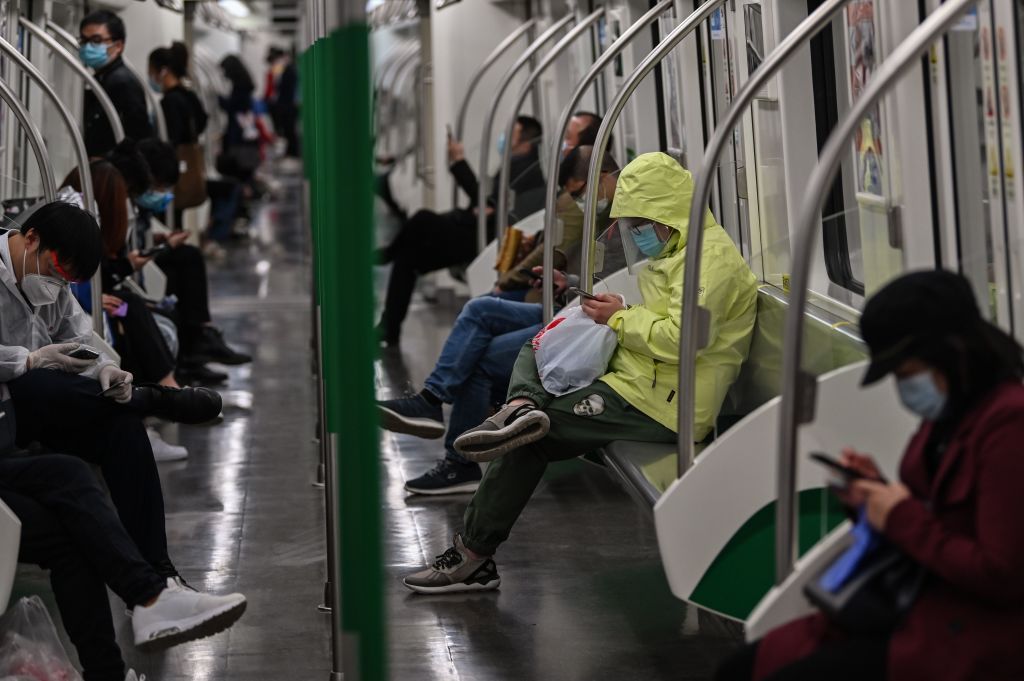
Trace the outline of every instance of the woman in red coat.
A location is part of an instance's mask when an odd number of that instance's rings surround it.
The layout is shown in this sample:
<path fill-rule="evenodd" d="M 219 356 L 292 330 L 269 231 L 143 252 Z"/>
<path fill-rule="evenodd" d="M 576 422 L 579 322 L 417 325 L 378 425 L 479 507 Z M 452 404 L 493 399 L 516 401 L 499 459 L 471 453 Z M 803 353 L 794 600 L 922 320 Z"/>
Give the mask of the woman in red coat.
<path fill-rule="evenodd" d="M 946 271 L 909 273 L 886 286 L 868 302 L 861 320 L 862 334 L 872 353 L 864 385 L 894 373 L 903 405 L 923 419 L 901 462 L 899 483 L 885 484 L 871 458 L 847 449 L 842 460 L 873 480 L 857 481 L 839 495 L 850 508 L 864 507 L 869 524 L 890 543 L 924 568 L 927 576 L 914 602 L 891 631 L 874 637 L 849 635 L 819 613 L 781 626 L 734 656 L 718 671 L 717 681 L 1019 681 L 1024 679 L 1024 387 L 1020 384 L 1024 371 L 1021 348 L 1012 338 L 982 318 L 967 280 Z"/>

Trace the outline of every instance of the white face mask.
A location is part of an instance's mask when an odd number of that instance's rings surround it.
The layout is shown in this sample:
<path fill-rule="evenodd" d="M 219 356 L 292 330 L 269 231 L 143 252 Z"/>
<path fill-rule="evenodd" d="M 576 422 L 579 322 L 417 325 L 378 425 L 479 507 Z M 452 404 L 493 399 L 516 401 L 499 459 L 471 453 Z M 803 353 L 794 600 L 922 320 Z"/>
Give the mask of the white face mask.
<path fill-rule="evenodd" d="M 23 276 L 20 285 L 21 291 L 32 306 L 39 307 L 55 303 L 66 283 L 59 281 L 53 278 L 38 274 L 41 268 L 38 250 L 36 254 L 37 268 L 37 273 L 26 274 L 25 269 L 27 250 L 23 249 L 23 257 L 22 268 Z"/>
<path fill-rule="evenodd" d="M 598 214 L 604 213 L 608 209 L 609 201 L 607 198 L 599 198 L 597 201 L 597 210 Z M 575 200 L 576 203 L 581 213 L 585 213 L 585 198 L 580 198 Z"/>

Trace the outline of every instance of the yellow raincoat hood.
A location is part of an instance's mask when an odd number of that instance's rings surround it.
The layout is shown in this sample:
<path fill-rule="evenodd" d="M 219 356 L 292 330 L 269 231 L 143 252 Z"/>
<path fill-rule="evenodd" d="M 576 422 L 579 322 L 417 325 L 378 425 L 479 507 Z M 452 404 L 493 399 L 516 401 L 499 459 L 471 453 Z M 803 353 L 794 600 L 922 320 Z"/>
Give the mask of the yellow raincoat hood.
<path fill-rule="evenodd" d="M 601 379 L 634 407 L 672 430 L 677 430 L 678 357 L 684 263 L 689 234 L 688 218 L 694 191 L 693 175 L 665 153 L 650 153 L 639 156 L 620 172 L 610 215 L 614 217 L 639 217 L 666 225 L 675 231 L 661 254 L 643 265 L 637 277 L 643 303 L 615 313 L 607 323 L 616 332 L 619 344 L 609 364 L 609 372 Z M 711 432 L 726 394 L 747 355 L 756 312 L 756 279 L 726 232 L 716 222 L 710 211 L 705 212 L 699 303 L 711 312 L 711 326 L 708 346 L 697 355 L 696 440 L 701 441 Z"/>

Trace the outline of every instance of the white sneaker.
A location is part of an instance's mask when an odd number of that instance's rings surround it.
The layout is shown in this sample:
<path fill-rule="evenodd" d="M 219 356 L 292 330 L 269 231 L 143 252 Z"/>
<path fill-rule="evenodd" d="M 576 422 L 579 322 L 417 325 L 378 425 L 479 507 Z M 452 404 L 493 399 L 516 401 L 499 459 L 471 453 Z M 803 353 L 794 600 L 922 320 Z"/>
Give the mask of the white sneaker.
<path fill-rule="evenodd" d="M 146 681 L 146 676 L 143 674 L 137 675 L 134 669 L 129 669 L 125 678 L 125 681 Z"/>
<path fill-rule="evenodd" d="M 151 606 L 137 606 L 134 610 L 132 620 L 136 647 L 147 650 L 163 649 L 189 641 L 207 637 L 223 631 L 235 623 L 244 613 L 247 603 L 243 594 L 235 593 L 224 596 L 215 596 L 184 589 L 172 579 L 168 579 L 166 588 Z"/>
<path fill-rule="evenodd" d="M 158 432 L 151 428 L 146 428 L 149 437 L 155 461 L 160 462 L 180 461 L 188 457 L 188 450 L 183 446 L 173 445 L 164 441 Z"/>

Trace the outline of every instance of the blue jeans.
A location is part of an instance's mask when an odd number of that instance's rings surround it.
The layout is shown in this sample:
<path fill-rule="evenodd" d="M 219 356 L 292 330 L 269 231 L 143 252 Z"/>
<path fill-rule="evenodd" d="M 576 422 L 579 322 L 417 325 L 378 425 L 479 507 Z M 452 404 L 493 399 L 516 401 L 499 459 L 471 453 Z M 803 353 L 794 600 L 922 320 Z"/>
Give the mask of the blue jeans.
<path fill-rule="evenodd" d="M 432 373 L 425 381 L 426 389 L 453 407 L 445 439 L 446 457 L 462 463 L 468 462 L 454 451 L 453 441 L 467 430 L 480 424 L 488 416 L 491 405 L 503 403 L 514 363 L 523 345 L 539 331 L 542 325 L 542 308 L 540 304 L 515 302 L 491 296 L 484 296 L 468 301 L 457 319 Z"/>

